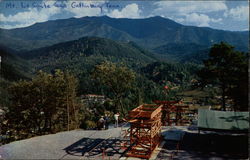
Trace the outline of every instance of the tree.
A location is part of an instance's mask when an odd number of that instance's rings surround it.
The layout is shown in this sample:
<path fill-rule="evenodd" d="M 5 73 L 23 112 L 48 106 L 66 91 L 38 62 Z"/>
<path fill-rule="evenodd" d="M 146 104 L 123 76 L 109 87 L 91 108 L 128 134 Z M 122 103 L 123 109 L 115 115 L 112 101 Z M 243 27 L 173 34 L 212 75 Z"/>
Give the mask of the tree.
<path fill-rule="evenodd" d="M 110 96 L 114 99 L 117 109 L 121 111 L 124 116 L 125 112 L 124 107 L 122 101 L 125 96 L 129 90 L 130 89 L 131 89 L 135 80 L 135 73 L 128 68 L 122 64 L 116 64 L 109 62 L 105 62 L 101 64 L 96 66 L 94 71 L 92 75 L 99 83 L 101 85 L 103 85 L 108 88 L 111 93 Z"/>
<path fill-rule="evenodd" d="M 248 90 L 247 85 L 248 87 L 248 58 L 246 54 L 238 51 L 235 51 L 233 46 L 223 42 L 219 44 L 215 44 L 210 50 L 209 57 L 210 58 L 204 61 L 204 68 L 201 69 L 198 74 L 201 78 L 201 82 L 205 85 L 208 84 L 212 84 L 219 87 L 221 91 L 222 102 L 222 107 L 225 111 L 226 101 L 229 97 L 234 101 L 234 109 L 244 110 L 247 108 Z"/>
<path fill-rule="evenodd" d="M 38 73 L 31 81 L 23 80 L 13 83 L 8 89 L 11 96 L 11 101 L 12 103 L 6 115 L 6 118 L 8 122 L 8 128 L 14 132 L 18 135 L 17 139 L 25 138 L 34 135 L 38 135 L 49 132 L 49 133 L 74 128 L 76 127 L 78 120 L 76 115 L 78 109 L 76 103 L 76 95 L 77 79 L 72 75 L 68 73 L 64 73 L 60 70 L 56 70 L 54 74 L 50 74 L 40 71 Z"/>

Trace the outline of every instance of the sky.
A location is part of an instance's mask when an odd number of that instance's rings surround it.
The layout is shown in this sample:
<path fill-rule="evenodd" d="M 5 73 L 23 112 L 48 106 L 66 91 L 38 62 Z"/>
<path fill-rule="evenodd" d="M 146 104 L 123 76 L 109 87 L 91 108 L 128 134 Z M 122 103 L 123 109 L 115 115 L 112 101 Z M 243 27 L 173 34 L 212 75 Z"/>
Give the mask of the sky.
<path fill-rule="evenodd" d="M 203 1 L 186 1 L 182 0 L 176 1 L 170 0 L 156 1 L 133 1 L 129 0 L 125 1 L 113 1 L 115 0 L 107 1 L 95 1 L 87 0 L 83 1 L 77 0 L 59 0 L 55 1 L 51 0 L 26 0 L 22 1 L 10 0 L 0 0 L 0 28 L 10 29 L 15 28 L 26 27 L 39 22 L 44 22 L 50 20 L 61 19 L 65 19 L 73 17 L 78 18 L 88 16 L 104 16 L 104 15 L 115 18 L 131 18 L 135 19 L 142 18 L 146 18 L 155 16 L 159 16 L 173 20 L 184 25 L 203 27 L 210 27 L 216 29 L 235 31 L 244 31 L 249 30 L 249 3 L 247 0 L 237 1 L 225 1 L 220 0 L 214 1 L 209 0 Z"/>

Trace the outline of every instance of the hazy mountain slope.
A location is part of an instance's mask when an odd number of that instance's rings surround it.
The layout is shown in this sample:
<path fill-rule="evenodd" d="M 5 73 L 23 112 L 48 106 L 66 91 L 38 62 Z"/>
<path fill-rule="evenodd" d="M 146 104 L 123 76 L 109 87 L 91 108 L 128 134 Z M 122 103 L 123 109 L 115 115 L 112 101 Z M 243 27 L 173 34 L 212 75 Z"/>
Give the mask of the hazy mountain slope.
<path fill-rule="evenodd" d="M 199 45 L 204 45 L 209 46 L 214 43 L 225 41 L 237 47 L 247 50 L 248 44 L 248 32 L 234 32 L 218 30 L 202 27 L 184 26 L 171 20 L 160 17 L 154 17 L 143 19 L 127 19 L 125 18 L 117 19 L 105 16 L 101 17 L 91 17 L 75 18 L 56 20 L 42 23 L 38 23 L 28 27 L 8 30 L 4 29 L 0 29 L 0 43 L 18 50 L 30 50 L 36 48 L 48 46 L 58 43 L 73 40 L 79 39 L 80 37 L 89 36 L 103 37 L 126 42 L 133 41 L 141 46 L 149 49 L 153 49 L 169 43 L 195 43 Z"/>
<path fill-rule="evenodd" d="M 102 24 L 83 19 L 78 19 L 72 18 L 65 20 L 50 21 L 43 23 L 38 23 L 29 27 L 10 30 L 0 30 L 0 34 L 2 38 L 0 38 L 0 43 L 11 47 L 18 50 L 31 50 L 37 48 L 48 46 L 62 42 L 74 40 L 78 39 L 85 36 L 97 36 L 101 37 L 121 39 L 121 40 L 126 39 L 134 39 L 128 35 L 105 24 Z"/>

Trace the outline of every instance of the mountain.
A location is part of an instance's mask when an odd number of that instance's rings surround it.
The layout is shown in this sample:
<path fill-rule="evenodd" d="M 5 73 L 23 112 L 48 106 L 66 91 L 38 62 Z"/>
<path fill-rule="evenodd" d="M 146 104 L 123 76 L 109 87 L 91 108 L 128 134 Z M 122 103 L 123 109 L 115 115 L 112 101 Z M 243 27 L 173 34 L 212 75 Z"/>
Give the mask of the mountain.
<path fill-rule="evenodd" d="M 197 51 L 198 50 L 202 50 L 206 48 L 209 48 L 209 46 L 196 44 L 197 43 L 168 43 L 168 44 L 160 46 L 161 47 L 157 47 L 153 49 L 156 53 L 163 54 L 181 55 L 189 54 Z"/>
<path fill-rule="evenodd" d="M 4 46 L 0 46 L 0 50 L 1 64 L 0 68 L 1 72 L 0 71 L 1 78 L 2 78 L 9 81 L 13 81 L 21 79 L 26 79 L 30 77 L 31 75 L 31 70 L 30 63 L 25 60 L 21 58 L 16 55 L 16 51 L 13 50 Z"/>
<path fill-rule="evenodd" d="M 200 63 L 204 59 L 208 57 L 209 49 L 210 47 L 205 45 L 201 45 L 194 43 L 171 43 L 158 47 L 154 48 L 153 51 L 160 54 L 167 59 L 169 59 L 173 61 L 192 62 Z"/>
<path fill-rule="evenodd" d="M 248 42 L 249 32 L 235 32 L 211 29 L 212 28 L 203 27 L 185 26 L 168 19 L 160 17 L 153 17 L 142 19 L 131 19 L 121 18 L 119 19 L 103 16 L 101 17 L 88 17 L 53 20 L 41 23 L 37 23 L 29 27 L 14 29 L 0 29 L 0 44 L 11 47 L 12 49 L 21 50 L 31 50 L 37 48 L 44 47 L 63 42 L 75 40 L 87 36 L 91 36 L 107 38 L 124 42 L 133 41 L 142 47 L 152 50 L 158 51 L 160 47 L 164 49 L 166 45 L 173 44 L 190 43 L 209 47 L 213 44 L 223 41 L 227 42 L 239 49 L 246 51 L 248 51 Z M 166 52 L 164 50 L 160 52 Z"/>
<path fill-rule="evenodd" d="M 132 67 L 136 68 L 136 67 L 155 61 L 154 55 L 147 51 L 141 48 L 132 42 L 125 43 L 119 42 L 104 38 L 92 37 L 84 37 L 77 40 L 70 41 L 57 44 L 47 47 L 36 49 L 31 51 L 25 52 L 20 53 L 19 55 L 31 61 L 37 70 L 41 69 L 50 71 L 57 68 L 60 69 L 67 69 L 74 70 L 78 72 L 83 70 L 90 71 L 94 65 L 106 60 L 117 62 L 124 62 Z"/>

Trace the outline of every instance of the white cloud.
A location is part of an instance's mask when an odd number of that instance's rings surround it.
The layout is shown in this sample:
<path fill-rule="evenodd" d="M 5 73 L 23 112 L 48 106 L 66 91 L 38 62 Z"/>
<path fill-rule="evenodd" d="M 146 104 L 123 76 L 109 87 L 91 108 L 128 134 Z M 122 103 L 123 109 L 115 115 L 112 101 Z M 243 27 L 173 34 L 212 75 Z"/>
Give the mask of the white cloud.
<path fill-rule="evenodd" d="M 164 17 L 167 17 L 176 21 L 187 25 L 206 26 L 210 26 L 210 23 L 218 23 L 222 21 L 222 18 L 214 19 L 207 15 L 214 12 L 225 11 L 228 9 L 226 4 L 222 1 L 158 1 L 160 2 L 156 2 L 153 4 L 157 7 L 153 11 L 151 15 L 164 15 Z"/>
<path fill-rule="evenodd" d="M 170 17 L 170 19 L 175 19 L 176 22 L 182 23 L 186 20 L 183 18 L 176 18 Z"/>
<path fill-rule="evenodd" d="M 209 23 L 214 22 L 214 23 L 219 22 L 223 19 L 219 18 L 221 19 L 214 19 L 209 17 L 208 15 L 195 13 L 190 13 L 192 14 L 187 14 L 186 13 L 185 18 L 180 18 L 176 20 L 179 21 L 181 23 L 192 25 L 194 25 L 202 27 L 208 27 L 209 25 Z"/>
<path fill-rule="evenodd" d="M 138 4 L 134 3 L 130 4 L 129 4 L 124 7 L 124 8 L 119 11 L 118 9 L 115 9 L 109 13 L 107 15 L 114 18 L 141 18 L 140 13 L 141 15 L 141 10 L 139 8 Z"/>
<path fill-rule="evenodd" d="M 3 22 L 0 26 L 0 27 L 7 28 L 13 28 L 24 27 L 29 26 L 36 23 L 37 22 L 43 22 L 48 21 L 50 17 L 60 12 L 61 9 L 56 7 L 53 7 L 53 1 L 46 1 L 46 4 L 51 6 L 51 8 L 41 9 L 40 10 L 36 8 L 30 8 L 26 11 L 22 12 L 18 12 L 17 14 L 5 16 L 5 15 L 1 13 L 0 16 L 1 22 Z M 9 23 L 15 23 L 14 25 L 10 25 Z"/>
<path fill-rule="evenodd" d="M 224 13 L 225 18 L 226 17 L 230 17 L 237 21 L 244 21 L 249 19 L 249 6 L 237 6 L 236 8 L 232 8 Z"/>
<path fill-rule="evenodd" d="M 153 12 L 153 13 L 158 14 L 174 14 L 183 15 L 191 13 L 207 13 L 221 11 L 227 10 L 227 5 L 222 1 L 158 1 L 160 2 L 156 2 L 153 4 L 157 7 Z"/>
<path fill-rule="evenodd" d="M 26 27 L 32 25 L 29 23 L 24 23 L 20 24 L 16 24 L 14 25 L 8 24 L 1 24 L 0 27 L 6 29 L 19 28 L 21 28 Z"/>

